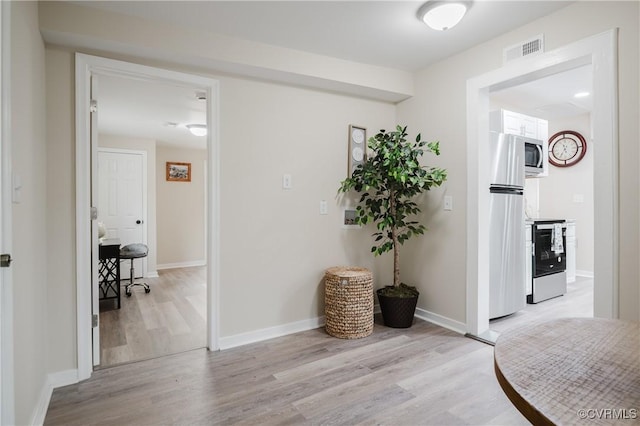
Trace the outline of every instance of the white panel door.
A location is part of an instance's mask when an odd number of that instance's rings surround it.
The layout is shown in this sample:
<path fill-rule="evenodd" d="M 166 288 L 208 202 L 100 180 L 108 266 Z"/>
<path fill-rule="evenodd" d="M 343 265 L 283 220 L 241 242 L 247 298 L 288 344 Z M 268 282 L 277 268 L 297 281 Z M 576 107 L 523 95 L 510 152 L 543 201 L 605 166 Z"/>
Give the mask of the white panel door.
<path fill-rule="evenodd" d="M 144 229 L 144 178 L 146 159 L 144 153 L 132 151 L 99 148 L 98 153 L 98 220 L 104 223 L 107 230 L 106 238 L 119 238 L 122 246 L 134 243 L 146 243 Z M 135 273 L 137 277 L 143 277 L 146 271 L 146 259 L 134 259 Z M 121 279 L 129 279 L 130 261 L 121 263 Z"/>

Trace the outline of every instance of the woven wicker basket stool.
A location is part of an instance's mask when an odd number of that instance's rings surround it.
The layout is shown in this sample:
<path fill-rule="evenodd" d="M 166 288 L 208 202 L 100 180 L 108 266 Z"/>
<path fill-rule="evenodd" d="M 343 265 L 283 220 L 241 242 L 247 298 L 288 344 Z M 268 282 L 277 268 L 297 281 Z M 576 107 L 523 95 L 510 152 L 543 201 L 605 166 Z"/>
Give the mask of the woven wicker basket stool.
<path fill-rule="evenodd" d="M 327 333 L 335 337 L 347 339 L 355 339 L 368 336 L 373 332 L 374 320 L 373 311 L 374 305 L 372 272 L 364 268 L 354 267 L 334 267 L 327 270 L 325 274 L 325 306 L 326 328 Z"/>

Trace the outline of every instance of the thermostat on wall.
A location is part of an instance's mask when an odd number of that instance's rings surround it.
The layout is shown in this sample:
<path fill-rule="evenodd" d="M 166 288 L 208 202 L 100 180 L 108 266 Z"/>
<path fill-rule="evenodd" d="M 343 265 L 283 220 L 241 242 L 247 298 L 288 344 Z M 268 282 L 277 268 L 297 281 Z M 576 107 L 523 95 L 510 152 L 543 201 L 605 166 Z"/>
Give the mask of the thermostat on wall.
<path fill-rule="evenodd" d="M 356 223 L 356 210 L 354 209 L 345 209 L 344 212 L 343 227 L 349 229 L 356 229 L 361 228 L 359 227 L 361 226 Z"/>

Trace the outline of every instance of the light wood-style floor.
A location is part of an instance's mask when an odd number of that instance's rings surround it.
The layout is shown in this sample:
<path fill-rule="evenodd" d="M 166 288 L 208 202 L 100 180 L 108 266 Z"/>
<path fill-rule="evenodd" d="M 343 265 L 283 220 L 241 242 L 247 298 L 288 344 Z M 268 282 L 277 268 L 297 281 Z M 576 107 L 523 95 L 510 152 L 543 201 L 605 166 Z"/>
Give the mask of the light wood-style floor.
<path fill-rule="evenodd" d="M 88 381 L 54 390 L 45 424 L 108 424 L 378 424 L 413 425 L 474 424 L 509 425 L 528 424 L 505 397 L 495 379 L 491 347 L 420 320 L 408 330 L 386 328 L 377 322 L 372 336 L 356 340 L 342 340 L 328 336 L 322 328 L 220 352 L 198 349 L 158 358 L 154 357 L 190 349 L 177 343 L 185 340 L 199 347 L 204 346 L 205 313 L 203 304 L 205 288 L 204 268 L 163 272 L 160 278 L 147 280 L 153 287 L 149 296 L 137 289 L 129 300 L 123 298 L 123 310 L 101 312 L 102 327 L 112 324 L 111 332 L 103 332 L 103 361 L 128 362 L 130 355 L 150 359 L 96 371 Z M 491 322 L 491 329 L 503 331 L 514 326 L 564 316 L 592 316 L 593 280 L 579 277 L 565 296 L 527 307 L 517 314 Z M 189 338 L 170 341 L 188 328 L 201 331 L 202 340 L 195 343 Z M 126 315 L 137 320 L 121 329 L 112 325 L 117 315 Z M 158 285 L 160 281 L 169 283 L 174 289 Z"/>
<path fill-rule="evenodd" d="M 124 287 L 129 280 L 122 280 L 122 292 L 121 309 L 114 309 L 115 305 L 113 301 L 102 301 L 100 308 L 100 329 L 101 359 L 100 368 L 182 352 L 206 346 L 206 267 L 191 267 L 178 269 L 160 270 L 158 278 L 136 279 L 148 283 L 151 289 L 151 293 L 145 293 L 142 287 L 132 287 L 132 297 L 125 296 Z M 128 276 L 128 270 L 122 273 Z M 126 270 L 124 262 L 122 268 Z"/>
<path fill-rule="evenodd" d="M 321 328 L 219 352 L 211 352 L 202 349 L 155 359 L 98 370 L 88 381 L 54 390 L 45 425 L 69 425 L 248 424 L 269 425 L 273 424 L 454 425 L 519 425 L 528 423 L 513 407 L 501 390 L 494 375 L 492 347 L 418 319 L 411 329 L 393 329 L 381 326 L 377 317 L 374 333 L 364 339 L 346 340 L 331 337 Z"/>
<path fill-rule="evenodd" d="M 499 332 L 503 332 L 510 328 L 563 317 L 593 317 L 593 278 L 577 277 L 575 282 L 567 284 L 567 292 L 565 295 L 544 301 L 537 304 L 527 304 L 524 309 L 508 316 L 490 321 L 490 329 Z"/>

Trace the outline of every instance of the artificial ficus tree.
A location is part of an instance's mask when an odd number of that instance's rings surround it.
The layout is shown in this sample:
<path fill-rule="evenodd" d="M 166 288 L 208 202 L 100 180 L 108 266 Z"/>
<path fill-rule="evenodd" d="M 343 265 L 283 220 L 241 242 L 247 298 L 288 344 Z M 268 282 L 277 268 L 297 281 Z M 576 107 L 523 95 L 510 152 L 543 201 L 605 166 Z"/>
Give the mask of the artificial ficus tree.
<path fill-rule="evenodd" d="M 419 133 L 414 142 L 407 140 L 406 127 L 397 126 L 395 131 L 388 132 L 382 130 L 368 141 L 368 146 L 373 154 L 355 169 L 350 177 L 341 182 L 339 192 L 345 193 L 353 190 L 361 194 L 356 211 L 356 223 L 362 225 L 374 223 L 378 231 L 373 234 L 374 242 L 371 251 L 377 256 L 393 249 L 394 278 L 392 286 L 396 288 L 400 286 L 399 246 L 413 236 L 422 235 L 427 228 L 412 218 L 421 211 L 414 199 L 422 193 L 440 185 L 446 180 L 447 175 L 446 170 L 436 167 L 428 167 L 420 164 L 420 158 L 427 151 L 439 156 L 439 142 L 424 142 Z"/>

